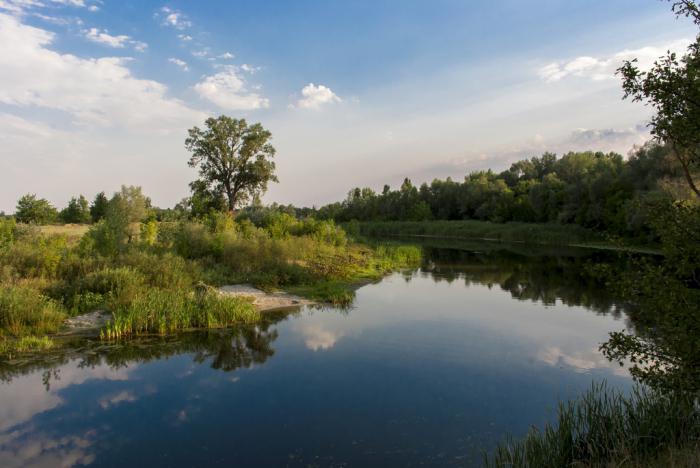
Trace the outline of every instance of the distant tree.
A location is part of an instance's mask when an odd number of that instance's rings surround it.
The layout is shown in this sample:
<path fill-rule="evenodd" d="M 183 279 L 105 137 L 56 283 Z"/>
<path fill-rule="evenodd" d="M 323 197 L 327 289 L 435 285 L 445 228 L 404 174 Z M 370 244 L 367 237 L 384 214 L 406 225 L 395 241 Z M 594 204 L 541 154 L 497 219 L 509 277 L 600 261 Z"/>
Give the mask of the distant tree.
<path fill-rule="evenodd" d="M 71 198 L 66 208 L 60 211 L 59 218 L 65 223 L 88 223 L 91 221 L 91 217 L 89 208 L 89 204 L 87 200 L 83 195 L 78 195 L 80 196 Z"/>
<path fill-rule="evenodd" d="M 107 215 L 113 214 L 118 211 L 120 216 L 127 220 L 128 223 L 134 223 L 142 221 L 146 217 L 151 206 L 150 199 L 142 193 L 142 188 L 138 186 L 128 186 L 122 185 L 121 190 L 115 193 L 109 203 L 107 211 Z"/>
<path fill-rule="evenodd" d="M 108 203 L 105 216 L 89 231 L 88 238 L 92 240 L 95 249 L 101 254 L 107 256 L 113 256 L 125 250 L 127 246 L 142 232 L 140 222 L 145 220 L 151 214 L 150 205 L 150 199 L 143 194 L 140 186 L 122 186 L 120 191 L 115 193 Z M 152 236 L 155 231 L 150 227 L 145 230 L 147 236 Z"/>
<path fill-rule="evenodd" d="M 270 143 L 271 133 L 258 123 L 249 126 L 244 119 L 234 119 L 223 115 L 217 118 L 208 118 L 205 122 L 206 130 L 194 127 L 188 131 L 189 135 L 185 142 L 185 146 L 192 154 L 188 164 L 199 169 L 200 180 L 207 189 L 224 193 L 227 198 L 229 211 L 234 211 L 236 207 L 257 195 L 266 192 L 268 182 L 278 180 L 274 173 L 275 165 L 272 160 L 276 151 Z"/>
<path fill-rule="evenodd" d="M 96 222 L 104 218 L 106 215 L 109 201 L 104 192 L 99 192 L 95 197 L 90 207 L 90 214 L 93 222 Z"/>
<path fill-rule="evenodd" d="M 55 222 L 58 216 L 57 210 L 45 199 L 37 199 L 36 194 L 26 194 L 18 200 L 15 217 L 18 222 L 26 223 L 45 224 Z"/>
<path fill-rule="evenodd" d="M 687 183 L 695 194 L 700 198 L 700 189 L 694 179 L 700 167 L 700 36 L 699 34 L 680 60 L 674 52 L 658 59 L 649 71 L 641 71 L 637 65 L 637 60 L 626 61 L 618 71 L 623 79 L 624 96 L 651 106 L 656 111 L 649 124 L 652 134 L 657 141 L 668 144 L 682 167 Z M 689 17 L 700 27 L 700 10 L 693 0 L 673 1 L 672 9 L 677 16 Z"/>

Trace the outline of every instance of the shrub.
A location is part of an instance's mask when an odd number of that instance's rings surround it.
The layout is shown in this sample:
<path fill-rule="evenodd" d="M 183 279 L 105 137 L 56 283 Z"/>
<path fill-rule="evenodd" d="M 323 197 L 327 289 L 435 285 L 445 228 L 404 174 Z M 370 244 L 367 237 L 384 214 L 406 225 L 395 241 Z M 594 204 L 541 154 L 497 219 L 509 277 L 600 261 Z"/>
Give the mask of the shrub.
<path fill-rule="evenodd" d="M 154 220 L 149 220 L 149 221 L 141 223 L 140 228 L 140 234 L 139 239 L 141 243 L 152 246 L 156 243 L 158 235 L 158 223 Z"/>
<path fill-rule="evenodd" d="M 81 294 L 87 292 L 96 293 L 102 295 L 105 299 L 105 305 L 112 311 L 121 306 L 130 304 L 137 295 L 146 288 L 146 278 L 141 273 L 130 267 L 121 267 L 117 268 L 108 268 L 87 275 L 78 285 L 74 294 Z"/>
<path fill-rule="evenodd" d="M 118 258 L 118 263 L 122 266 L 128 267 L 133 269 L 140 273 L 143 277 L 144 282 L 151 286 L 167 289 L 186 289 L 191 288 L 193 284 L 201 279 L 201 272 L 198 266 L 194 262 L 189 262 L 177 255 L 168 252 L 160 254 L 137 250 L 133 250 L 124 254 Z"/>
<path fill-rule="evenodd" d="M 10 266 L 22 277 L 42 277 L 51 278 L 56 276 L 56 272 L 63 257 L 67 252 L 67 244 L 65 236 L 44 236 L 32 234 L 23 236 L 7 248 L 1 258 L 3 264 Z"/>

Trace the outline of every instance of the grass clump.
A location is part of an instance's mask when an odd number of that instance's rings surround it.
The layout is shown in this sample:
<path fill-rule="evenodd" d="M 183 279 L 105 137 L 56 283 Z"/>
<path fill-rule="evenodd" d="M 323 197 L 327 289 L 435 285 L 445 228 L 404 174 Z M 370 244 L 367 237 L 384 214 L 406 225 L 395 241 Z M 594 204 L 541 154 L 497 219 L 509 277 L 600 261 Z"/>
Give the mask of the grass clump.
<path fill-rule="evenodd" d="M 16 339 L 4 339 L 0 340 L 0 355 L 10 355 L 21 353 L 40 351 L 45 351 L 54 348 L 55 344 L 53 340 L 46 336 L 39 337 L 35 336 L 26 336 Z"/>
<path fill-rule="evenodd" d="M 700 437 L 700 413 L 692 396 L 680 393 L 661 393 L 636 386 L 629 397 L 608 389 L 605 384 L 594 384 L 592 388 L 579 399 L 560 404 L 556 424 L 546 426 L 542 432 L 534 428 L 520 441 L 509 440 L 498 446 L 492 455 L 485 458 L 485 465 L 496 467 L 553 467 L 576 466 L 645 466 L 664 452 L 681 453 L 696 445 Z"/>
<path fill-rule="evenodd" d="M 35 289 L 21 286 L 0 286 L 0 335 L 9 335 L 15 337 L 21 337 L 26 335 L 55 333 L 60 329 L 66 316 L 65 308 L 59 303 L 45 296 Z"/>
<path fill-rule="evenodd" d="M 138 294 L 128 303 L 119 305 L 113 310 L 114 318 L 104 329 L 100 335 L 104 338 L 111 339 L 140 334 L 165 334 L 193 328 L 215 328 L 228 326 L 237 323 L 252 323 L 260 319 L 260 314 L 252 304 L 240 298 L 224 296 L 212 289 L 204 287 L 194 291 L 176 291 L 154 288 Z"/>

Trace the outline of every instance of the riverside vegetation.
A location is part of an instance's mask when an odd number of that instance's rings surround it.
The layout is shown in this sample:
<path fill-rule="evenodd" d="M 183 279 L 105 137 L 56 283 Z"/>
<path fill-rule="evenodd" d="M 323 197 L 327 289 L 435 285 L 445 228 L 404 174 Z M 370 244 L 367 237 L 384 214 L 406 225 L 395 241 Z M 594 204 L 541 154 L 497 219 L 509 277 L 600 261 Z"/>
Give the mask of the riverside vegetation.
<path fill-rule="evenodd" d="M 151 333 L 164 334 L 186 329 L 223 327 L 236 323 L 253 323 L 260 320 L 260 313 L 245 299 L 220 295 L 214 286 L 246 282 L 264 289 L 293 288 L 295 292 L 323 302 L 346 304 L 352 299 L 354 283 L 375 279 L 390 270 L 415 264 L 421 258 L 418 248 L 403 246 L 373 248 L 349 242 L 344 231 L 332 222 L 292 219 L 283 214 L 268 217 L 258 227 L 245 217 L 234 219 L 226 213 L 213 213 L 201 220 L 159 223 L 152 219 L 134 224 L 129 218 L 146 204 L 138 189 L 125 187 L 110 200 L 107 216 L 76 241 L 69 242 L 63 234 L 43 234 L 35 226 L 18 224 L 12 219 L 0 220 L 0 349 L 7 352 L 49 348 L 53 342 L 45 336 L 60 332 L 66 318 L 99 309 L 110 311 L 113 318 L 101 332 L 104 339 Z"/>

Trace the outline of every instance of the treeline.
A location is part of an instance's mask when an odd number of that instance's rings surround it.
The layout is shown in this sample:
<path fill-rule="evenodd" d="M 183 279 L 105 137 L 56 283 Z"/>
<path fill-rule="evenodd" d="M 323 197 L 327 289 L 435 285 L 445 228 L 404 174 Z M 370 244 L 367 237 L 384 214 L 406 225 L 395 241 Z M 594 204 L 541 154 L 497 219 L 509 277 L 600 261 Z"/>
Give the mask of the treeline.
<path fill-rule="evenodd" d="M 391 190 L 387 184 L 380 194 L 369 188 L 356 188 L 350 191 L 346 200 L 324 206 L 311 212 L 318 218 L 347 222 L 352 220 L 371 221 L 481 220 L 502 223 L 511 221 L 540 223 L 551 222 L 576 225 L 626 235 L 643 235 L 647 231 L 649 206 L 664 200 L 682 199 L 690 195 L 684 181 L 681 167 L 667 148 L 658 144 L 648 143 L 632 152 L 627 160 L 618 153 L 586 152 L 570 152 L 559 158 L 551 153 L 516 162 L 507 170 L 497 173 L 490 170 L 473 172 L 460 181 L 436 179 L 417 187 L 407 178 L 398 190 Z"/>

